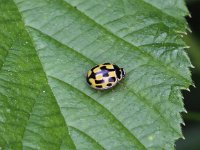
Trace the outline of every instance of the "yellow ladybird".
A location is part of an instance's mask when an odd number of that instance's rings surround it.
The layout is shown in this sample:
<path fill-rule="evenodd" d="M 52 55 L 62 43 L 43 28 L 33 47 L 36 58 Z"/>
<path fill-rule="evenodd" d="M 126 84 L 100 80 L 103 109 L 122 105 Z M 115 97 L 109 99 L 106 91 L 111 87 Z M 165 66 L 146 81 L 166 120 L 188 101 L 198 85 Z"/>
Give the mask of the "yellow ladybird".
<path fill-rule="evenodd" d="M 117 65 L 109 63 L 103 63 L 105 64 L 101 64 L 97 65 L 90 70 L 88 71 L 86 79 L 88 84 L 93 88 L 96 89 L 102 90 L 109 89 L 116 85 L 121 79 L 125 77 L 125 72 L 123 68 L 119 68 Z"/>

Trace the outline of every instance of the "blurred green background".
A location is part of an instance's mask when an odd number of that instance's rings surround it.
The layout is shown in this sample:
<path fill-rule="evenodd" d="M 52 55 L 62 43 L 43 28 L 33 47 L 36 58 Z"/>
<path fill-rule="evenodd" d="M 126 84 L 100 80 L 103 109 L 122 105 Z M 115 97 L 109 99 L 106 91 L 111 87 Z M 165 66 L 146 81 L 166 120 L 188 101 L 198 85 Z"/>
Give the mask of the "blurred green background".
<path fill-rule="evenodd" d="M 185 140 L 181 139 L 176 142 L 176 149 L 179 150 L 200 150 L 200 0 L 188 0 L 187 3 L 188 8 L 192 17 L 188 17 L 186 18 L 188 22 L 189 26 L 192 31 L 191 33 L 188 33 L 188 35 L 184 37 L 186 42 L 190 47 L 189 51 L 188 49 L 187 51 L 189 55 L 193 65 L 196 67 L 192 69 L 192 78 L 195 84 L 196 88 L 195 88 L 191 86 L 190 88 L 190 92 L 186 91 L 183 91 L 185 107 L 187 109 L 188 113 L 186 114 L 182 113 L 185 122 L 185 126 L 182 126 L 183 130 L 183 133 L 185 137 Z"/>

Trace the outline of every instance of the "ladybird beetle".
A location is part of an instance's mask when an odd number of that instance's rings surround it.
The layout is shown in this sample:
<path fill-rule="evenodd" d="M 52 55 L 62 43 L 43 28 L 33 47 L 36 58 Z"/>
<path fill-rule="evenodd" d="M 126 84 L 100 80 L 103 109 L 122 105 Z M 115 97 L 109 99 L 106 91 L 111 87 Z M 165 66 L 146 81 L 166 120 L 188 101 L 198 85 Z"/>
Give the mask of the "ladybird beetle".
<path fill-rule="evenodd" d="M 125 72 L 123 68 L 119 68 L 117 65 L 109 63 L 103 63 L 105 64 L 101 64 L 97 65 L 90 70 L 88 71 L 86 79 L 88 84 L 93 88 L 95 89 L 102 90 L 109 89 L 116 85 L 121 79 L 125 77 Z"/>

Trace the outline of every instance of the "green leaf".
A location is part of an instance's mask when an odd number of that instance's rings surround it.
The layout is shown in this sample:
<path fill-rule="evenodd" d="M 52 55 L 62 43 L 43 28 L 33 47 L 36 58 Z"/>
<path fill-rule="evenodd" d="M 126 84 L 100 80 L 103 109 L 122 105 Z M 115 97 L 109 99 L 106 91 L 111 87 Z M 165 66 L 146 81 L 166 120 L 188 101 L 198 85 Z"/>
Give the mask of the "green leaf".
<path fill-rule="evenodd" d="M 182 39 L 182 33 L 185 33 L 187 26 L 184 16 L 189 14 L 182 0 L 172 0 L 168 1 L 160 0 L 139 0 L 49 0 L 0 0 L 0 109 L 0 149 L 93 149 L 109 149 L 113 150 L 132 149 L 167 149 L 174 149 L 174 141 L 182 136 L 180 124 L 182 121 L 180 112 L 185 111 L 182 101 L 181 89 L 185 89 L 192 84 L 188 67 L 192 66 L 188 57 L 184 50 L 186 46 Z M 102 91 L 93 90 L 86 84 L 85 73 L 96 64 L 104 63 L 106 62 L 114 63 L 124 68 L 127 73 L 126 78 L 112 90 Z"/>

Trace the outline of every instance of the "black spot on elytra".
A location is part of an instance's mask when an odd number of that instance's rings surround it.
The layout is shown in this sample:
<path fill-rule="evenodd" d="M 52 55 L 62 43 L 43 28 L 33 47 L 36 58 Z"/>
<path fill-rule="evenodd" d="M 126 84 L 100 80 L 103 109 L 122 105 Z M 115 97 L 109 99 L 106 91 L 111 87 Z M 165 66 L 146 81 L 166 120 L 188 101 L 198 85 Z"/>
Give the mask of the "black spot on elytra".
<path fill-rule="evenodd" d="M 95 80 L 95 82 L 96 84 L 100 84 L 104 83 L 104 80 Z"/>
<path fill-rule="evenodd" d="M 107 70 L 106 66 L 101 66 L 100 69 L 103 70 Z"/>
<path fill-rule="evenodd" d="M 116 78 L 114 77 L 110 77 L 109 80 L 109 82 L 115 82 L 116 80 Z"/>
<path fill-rule="evenodd" d="M 96 88 L 102 88 L 102 85 L 96 85 Z"/>
<path fill-rule="evenodd" d="M 108 83 L 107 86 L 112 86 L 112 84 L 110 83 Z"/>
<path fill-rule="evenodd" d="M 110 65 L 110 63 L 105 63 L 102 65 Z"/>
<path fill-rule="evenodd" d="M 109 77 L 108 71 L 107 73 L 103 73 L 103 77 Z"/>
<path fill-rule="evenodd" d="M 90 76 L 87 78 L 91 78 L 96 79 L 95 73 L 93 71 Z"/>
<path fill-rule="evenodd" d="M 111 71 L 115 71 L 115 69 L 109 69 L 105 66 L 103 66 L 99 68 L 103 71 L 104 70 Z"/>
<path fill-rule="evenodd" d="M 120 70 L 120 69 L 117 65 L 113 65 L 115 70 Z"/>
<path fill-rule="evenodd" d="M 91 70 L 93 72 L 94 69 L 99 67 L 99 65 L 94 66 Z"/>
<path fill-rule="evenodd" d="M 121 79 L 121 73 L 120 69 L 117 65 L 113 65 L 118 79 Z"/>
<path fill-rule="evenodd" d="M 86 79 L 88 84 L 91 85 L 90 80 L 89 82 L 89 78 Z"/>

